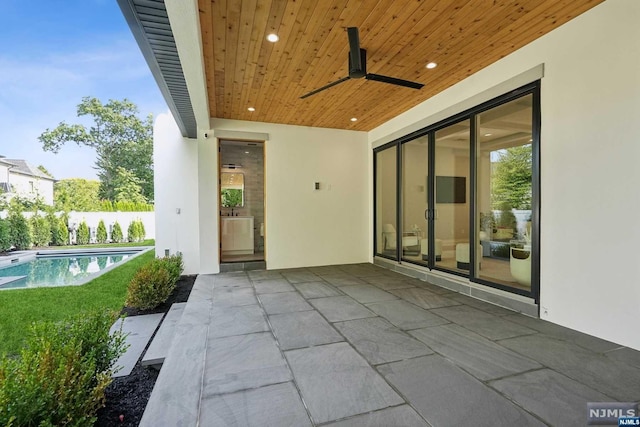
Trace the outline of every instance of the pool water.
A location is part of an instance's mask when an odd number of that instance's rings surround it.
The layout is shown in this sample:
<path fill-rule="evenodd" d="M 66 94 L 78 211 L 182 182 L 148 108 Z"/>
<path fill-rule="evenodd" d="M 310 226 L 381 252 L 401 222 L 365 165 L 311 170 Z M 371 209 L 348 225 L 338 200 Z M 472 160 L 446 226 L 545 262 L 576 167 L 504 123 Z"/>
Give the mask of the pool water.
<path fill-rule="evenodd" d="M 116 264 L 132 256 L 136 252 L 118 252 L 111 254 L 104 253 L 94 254 L 84 254 L 60 256 L 40 256 L 27 262 L 0 268 L 0 290 L 12 288 L 53 287 L 60 286 L 77 285 L 86 282 L 90 277 L 112 265 Z"/>

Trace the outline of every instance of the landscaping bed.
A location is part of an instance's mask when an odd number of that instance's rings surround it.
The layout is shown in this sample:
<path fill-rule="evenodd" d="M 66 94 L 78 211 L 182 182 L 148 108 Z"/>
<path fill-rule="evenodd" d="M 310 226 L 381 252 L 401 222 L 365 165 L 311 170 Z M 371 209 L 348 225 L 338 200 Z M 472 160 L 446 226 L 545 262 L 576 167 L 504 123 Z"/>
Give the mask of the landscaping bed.
<path fill-rule="evenodd" d="M 98 419 L 95 425 L 99 427 L 120 426 L 138 426 L 159 372 L 153 368 L 141 366 L 139 360 L 131 374 L 124 377 L 115 378 L 106 390 L 106 405 L 98 413 Z M 180 276 L 175 289 L 166 302 L 153 309 L 147 310 L 139 310 L 127 307 L 123 308 L 121 312 L 123 315 L 132 316 L 156 313 L 167 313 L 173 303 L 186 302 L 194 284 L 196 275 Z"/>

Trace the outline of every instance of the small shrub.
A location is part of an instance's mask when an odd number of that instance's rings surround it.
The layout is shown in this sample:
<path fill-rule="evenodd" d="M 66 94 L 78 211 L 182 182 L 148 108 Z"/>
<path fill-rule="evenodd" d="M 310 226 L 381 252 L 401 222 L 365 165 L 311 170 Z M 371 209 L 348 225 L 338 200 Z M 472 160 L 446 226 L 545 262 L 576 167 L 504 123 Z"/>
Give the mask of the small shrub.
<path fill-rule="evenodd" d="M 32 243 L 34 246 L 41 247 L 48 246 L 51 239 L 51 229 L 49 221 L 45 218 L 38 215 L 33 215 L 30 220 L 30 224 L 32 232 Z"/>
<path fill-rule="evenodd" d="M 154 308 L 167 300 L 175 288 L 175 281 L 167 265 L 167 261 L 157 258 L 140 268 L 130 283 L 128 289 L 126 303 L 128 306 L 144 310 Z"/>
<path fill-rule="evenodd" d="M 18 250 L 30 249 L 32 240 L 31 231 L 29 224 L 20 211 L 14 211 L 8 216 L 9 229 L 9 233 L 11 244 Z"/>
<path fill-rule="evenodd" d="M 57 246 L 66 245 L 69 243 L 69 232 L 66 220 L 62 217 L 57 219 L 56 226 L 52 231 L 52 244 Z"/>
<path fill-rule="evenodd" d="M 96 411 L 104 405 L 104 391 L 111 381 L 113 364 L 125 350 L 124 337 L 120 331 L 110 336 L 109 329 L 116 316 L 107 312 L 98 312 L 74 317 L 63 323 L 44 322 L 35 324 L 31 327 L 30 334 L 19 358 L 3 358 L 0 362 L 0 426 L 51 426 L 55 425 L 86 426 L 94 425 Z"/>
<path fill-rule="evenodd" d="M 139 229 L 137 225 L 137 221 L 134 220 L 129 224 L 127 232 L 127 238 L 129 242 L 137 242 L 139 239 Z"/>
<path fill-rule="evenodd" d="M 82 221 L 79 226 L 77 231 L 76 242 L 79 245 L 86 245 L 89 243 L 90 239 L 90 233 L 89 228 L 85 221 Z"/>
<path fill-rule="evenodd" d="M 182 258 L 182 254 L 178 252 L 178 254 L 166 257 L 159 259 L 162 261 L 169 272 L 170 276 L 174 283 L 178 281 L 184 269 L 183 259 Z"/>
<path fill-rule="evenodd" d="M 114 243 L 119 243 L 123 241 L 123 235 L 121 227 L 117 221 L 116 221 L 113 226 L 112 232 L 111 235 L 111 241 Z"/>
<path fill-rule="evenodd" d="M 99 243 L 106 243 L 107 239 L 107 231 L 103 220 L 100 220 L 96 231 L 96 241 Z"/>
<path fill-rule="evenodd" d="M 9 225 L 7 220 L 0 219 L 0 252 L 6 252 L 11 248 L 11 244 L 9 232 Z"/>
<path fill-rule="evenodd" d="M 139 237 L 140 241 L 144 241 L 146 236 L 146 232 L 143 221 L 142 220 L 138 220 L 139 232 Z"/>

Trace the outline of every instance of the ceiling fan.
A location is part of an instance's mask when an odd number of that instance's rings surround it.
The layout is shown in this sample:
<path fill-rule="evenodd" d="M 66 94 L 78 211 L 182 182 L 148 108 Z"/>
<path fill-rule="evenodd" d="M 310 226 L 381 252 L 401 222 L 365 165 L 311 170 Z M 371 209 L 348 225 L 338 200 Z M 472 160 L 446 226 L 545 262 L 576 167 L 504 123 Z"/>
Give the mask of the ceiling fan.
<path fill-rule="evenodd" d="M 360 47 L 359 32 L 357 27 L 348 27 L 347 30 L 350 49 L 349 56 L 349 72 L 348 76 L 326 85 L 303 95 L 300 99 L 306 98 L 344 82 L 350 79 L 358 79 L 363 77 L 368 80 L 372 80 L 401 86 L 416 89 L 420 89 L 425 85 L 410 81 L 367 72 L 366 65 L 366 50 Z"/>

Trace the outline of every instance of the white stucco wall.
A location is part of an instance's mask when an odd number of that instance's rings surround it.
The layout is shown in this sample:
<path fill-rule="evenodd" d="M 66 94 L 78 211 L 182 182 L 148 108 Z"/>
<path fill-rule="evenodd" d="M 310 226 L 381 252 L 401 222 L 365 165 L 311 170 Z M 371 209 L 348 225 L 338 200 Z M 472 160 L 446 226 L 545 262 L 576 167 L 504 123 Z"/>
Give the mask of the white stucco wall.
<path fill-rule="evenodd" d="M 640 110 L 640 2 L 634 0 L 609 0 L 407 112 L 371 131 L 368 139 L 374 147 L 420 122 L 426 126 L 425 119 L 492 88 L 540 64 L 544 64 L 544 77 L 541 84 L 542 129 L 541 134 L 541 318 L 640 350 L 640 335 L 637 330 L 640 299 L 640 270 L 638 262 L 640 231 L 637 218 L 640 202 L 634 189 L 640 178 L 640 169 L 636 164 L 640 154 L 640 128 L 637 124 Z M 371 197 L 369 213 L 374 211 Z"/>
<path fill-rule="evenodd" d="M 211 126 L 215 132 L 222 130 L 244 132 L 269 133 L 269 139 L 265 144 L 265 181 L 266 185 L 265 238 L 267 265 L 269 269 L 365 262 L 369 260 L 369 236 L 371 228 L 367 220 L 369 175 L 367 134 L 362 132 L 218 119 L 212 119 Z M 314 182 L 320 182 L 320 190 L 314 190 Z"/>
<path fill-rule="evenodd" d="M 215 272 L 220 270 L 210 271 L 210 266 L 201 264 L 200 239 L 217 239 L 217 235 L 211 236 L 204 235 L 200 230 L 199 175 L 199 146 L 202 141 L 183 138 L 171 114 L 159 114 L 154 125 L 154 170 L 156 233 L 156 254 L 162 257 L 167 249 L 172 254 L 182 251 L 185 267 L 184 274 Z M 217 256 L 210 254 L 212 265 L 217 263 Z M 214 143 L 209 139 L 208 144 Z"/>

